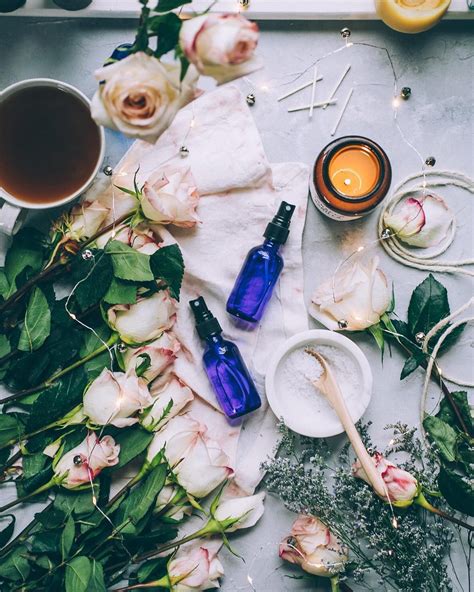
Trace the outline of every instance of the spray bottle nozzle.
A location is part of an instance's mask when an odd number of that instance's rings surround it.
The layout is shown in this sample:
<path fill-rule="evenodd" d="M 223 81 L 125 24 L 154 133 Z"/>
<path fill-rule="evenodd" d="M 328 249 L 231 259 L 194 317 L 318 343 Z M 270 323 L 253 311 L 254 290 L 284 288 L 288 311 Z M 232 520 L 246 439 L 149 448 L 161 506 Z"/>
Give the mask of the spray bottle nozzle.
<path fill-rule="evenodd" d="M 295 205 L 282 201 L 277 212 L 272 221 L 268 224 L 264 234 L 265 238 L 272 240 L 281 244 L 284 244 L 288 238 L 290 222 L 295 209 Z"/>
<path fill-rule="evenodd" d="M 209 309 L 203 297 L 201 296 L 193 300 L 189 301 L 189 303 L 195 318 L 197 331 L 201 339 L 204 339 L 212 334 L 221 333 L 222 330 L 218 321 Z"/>

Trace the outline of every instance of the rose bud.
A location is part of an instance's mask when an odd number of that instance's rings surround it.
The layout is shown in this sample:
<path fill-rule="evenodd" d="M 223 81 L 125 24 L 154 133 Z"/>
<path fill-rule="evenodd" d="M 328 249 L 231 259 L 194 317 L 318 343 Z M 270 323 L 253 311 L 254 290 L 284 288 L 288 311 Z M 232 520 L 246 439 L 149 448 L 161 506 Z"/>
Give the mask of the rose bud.
<path fill-rule="evenodd" d="M 195 211 L 199 200 L 199 195 L 196 188 L 195 182 L 189 167 L 173 167 L 166 168 L 150 177 L 145 183 L 140 198 L 141 205 L 144 216 L 149 220 L 162 224 L 171 224 L 182 227 L 193 227 L 199 220 Z"/>
<path fill-rule="evenodd" d="M 393 506 L 404 507 L 411 505 L 420 492 L 420 487 L 416 478 L 408 472 L 398 467 L 385 458 L 379 453 L 375 453 L 372 458 L 377 470 L 383 479 L 386 486 L 386 494 L 385 501 L 389 501 Z M 359 478 L 370 484 L 369 480 L 358 459 L 352 466 L 352 474 L 357 478 Z"/>
<path fill-rule="evenodd" d="M 131 345 L 140 345 L 155 339 L 173 326 L 176 316 L 176 301 L 172 299 L 167 290 L 162 290 L 149 297 L 139 299 L 135 304 L 125 305 L 115 305 L 109 308 L 107 312 L 108 322 L 112 329 L 118 332 L 122 341 Z"/>
<path fill-rule="evenodd" d="M 173 417 L 161 431 L 156 433 L 148 448 L 147 459 L 150 463 L 162 451 L 178 482 L 190 495 L 201 498 L 206 496 L 234 472 L 229 465 L 229 459 L 217 442 L 210 439 L 207 435 L 207 428 L 187 415 Z"/>
<path fill-rule="evenodd" d="M 173 485 L 167 484 L 160 491 L 156 500 L 156 513 L 179 522 L 181 520 L 186 516 L 192 515 L 193 507 L 188 501 L 186 494 L 181 488 Z"/>
<path fill-rule="evenodd" d="M 95 94 L 91 103 L 91 115 L 98 124 L 120 131 L 129 137 L 141 139 L 153 143 L 170 125 L 179 109 L 184 106 L 196 97 L 195 83 L 197 76 L 191 67 L 182 82 L 180 82 L 181 65 L 177 64 L 166 64 L 143 52 L 137 52 L 122 60 L 97 70 L 94 75 L 100 83 L 99 89 Z"/>
<path fill-rule="evenodd" d="M 123 355 L 123 360 L 125 367 L 125 371 L 136 370 L 142 364 L 147 364 L 146 370 L 140 374 L 147 382 L 150 382 L 163 373 L 167 367 L 171 365 L 176 358 L 176 354 L 180 351 L 180 343 L 172 333 L 164 332 L 158 339 L 146 345 L 136 348 L 127 348 Z"/>
<path fill-rule="evenodd" d="M 219 578 L 224 575 L 224 568 L 216 555 L 223 543 L 219 540 L 207 540 L 197 539 L 190 544 L 180 548 L 168 565 L 168 575 L 172 583 L 176 582 L 172 589 L 178 592 L 195 592 L 218 588 L 219 586 Z"/>
<path fill-rule="evenodd" d="M 59 458 L 57 462 L 53 464 L 55 476 L 60 480 L 63 487 L 70 489 L 90 482 L 100 473 L 102 469 L 116 465 L 119 461 L 120 446 L 115 444 L 114 439 L 110 436 L 104 436 L 100 440 L 94 432 L 90 432 L 83 442 Z"/>
<path fill-rule="evenodd" d="M 214 513 L 213 519 L 219 523 L 226 532 L 232 532 L 254 526 L 264 513 L 264 506 L 263 501 L 265 497 L 265 491 L 260 493 L 250 496 L 232 498 L 220 501 Z"/>
<path fill-rule="evenodd" d="M 91 202 L 85 201 L 74 206 L 70 213 L 64 215 L 63 219 L 65 229 L 64 234 L 64 238 L 80 241 L 90 238 L 98 231 L 105 220 L 109 212 L 108 208 L 98 202 Z"/>
<path fill-rule="evenodd" d="M 405 198 L 390 212 L 386 212 L 384 216 L 384 225 L 391 230 L 404 242 L 415 247 L 425 248 L 435 246 L 447 237 L 448 233 L 454 222 L 454 214 L 441 196 L 429 194 Z"/>
<path fill-rule="evenodd" d="M 332 277 L 323 282 L 317 289 L 312 298 L 311 314 L 328 328 L 333 330 L 344 329 L 350 331 L 362 330 L 378 323 L 381 317 L 389 308 L 391 300 L 391 294 L 385 274 L 378 268 L 379 258 L 375 257 L 369 262 L 365 263 L 358 261 L 344 266 Z"/>
<path fill-rule="evenodd" d="M 157 388 L 151 387 L 151 394 L 154 399 L 153 405 L 141 414 L 140 421 L 143 427 L 150 431 L 158 431 L 169 421 L 181 411 L 189 403 L 195 398 L 190 388 L 182 383 L 175 376 L 171 376 L 170 381 L 164 385 L 159 384 Z"/>
<path fill-rule="evenodd" d="M 306 572 L 323 577 L 332 577 L 343 569 L 348 560 L 348 552 L 341 542 L 318 518 L 308 515 L 300 515 L 293 524 L 290 535 L 280 543 L 279 554 L 281 558 L 291 563 L 298 565 Z"/>
<path fill-rule="evenodd" d="M 262 63 L 254 54 L 258 41 L 258 26 L 239 14 L 205 14 L 183 22 L 180 32 L 179 43 L 185 55 L 201 74 L 212 77 L 220 84 L 246 75 L 262 67 Z"/>
<path fill-rule="evenodd" d="M 146 385 L 146 381 L 132 373 L 112 372 L 105 367 L 99 376 L 90 384 L 83 397 L 83 412 L 94 425 L 106 425 L 110 424 L 120 428 L 132 425 L 139 420 L 133 416 L 152 404 L 153 400 Z"/>

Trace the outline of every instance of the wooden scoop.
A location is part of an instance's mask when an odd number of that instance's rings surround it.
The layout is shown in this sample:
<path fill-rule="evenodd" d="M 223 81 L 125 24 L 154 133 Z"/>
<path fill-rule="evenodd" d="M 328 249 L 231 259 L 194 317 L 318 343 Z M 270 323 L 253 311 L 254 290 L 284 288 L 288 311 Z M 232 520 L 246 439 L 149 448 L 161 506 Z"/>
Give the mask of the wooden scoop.
<path fill-rule="evenodd" d="M 368 453 L 353 422 L 338 384 L 325 358 L 319 353 L 311 348 L 306 348 L 304 352 L 317 359 L 323 370 L 321 375 L 316 381 L 311 381 L 313 385 L 321 391 L 336 412 L 358 458 L 375 491 L 380 497 L 385 498 L 387 494 L 385 483 L 376 468 L 372 459 Z"/>

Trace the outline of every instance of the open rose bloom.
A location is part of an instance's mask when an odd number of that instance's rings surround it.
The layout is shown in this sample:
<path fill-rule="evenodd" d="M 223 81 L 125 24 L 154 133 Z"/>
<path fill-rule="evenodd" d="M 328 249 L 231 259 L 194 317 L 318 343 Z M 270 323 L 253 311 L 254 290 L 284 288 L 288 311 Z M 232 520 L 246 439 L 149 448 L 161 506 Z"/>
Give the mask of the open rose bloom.
<path fill-rule="evenodd" d="M 181 347 L 179 342 L 173 334 L 169 332 L 164 332 L 158 339 L 138 348 L 127 348 L 123 355 L 123 359 L 126 371 L 137 369 L 146 359 L 149 363 L 149 366 L 141 376 L 148 382 L 152 381 L 163 373 L 174 361 Z"/>
<path fill-rule="evenodd" d="M 83 442 L 65 454 L 58 460 L 54 466 L 54 472 L 56 477 L 61 480 L 61 485 L 66 488 L 71 489 L 89 483 L 105 468 L 115 466 L 119 461 L 120 446 L 115 444 L 114 439 L 110 436 L 105 436 L 100 439 L 94 432 L 90 432 Z"/>
<path fill-rule="evenodd" d="M 142 426 L 151 431 L 158 431 L 169 421 L 183 410 L 194 398 L 193 392 L 174 375 L 170 374 L 168 380 L 165 384 L 161 384 L 161 381 L 151 387 L 150 391 L 153 398 L 153 405 L 142 414 L 140 421 Z"/>
<path fill-rule="evenodd" d="M 112 64 L 98 69 L 94 75 L 101 85 L 91 101 L 91 115 L 98 124 L 120 131 L 130 137 L 137 138 L 154 143 L 158 138 L 170 125 L 179 109 L 184 106 L 196 97 L 195 83 L 197 76 L 193 68 L 189 68 L 184 80 L 180 82 L 181 64 L 166 64 L 143 52 L 138 52 Z"/>
<path fill-rule="evenodd" d="M 380 454 L 376 453 L 372 458 L 377 470 L 380 474 L 386 486 L 386 496 L 384 499 L 399 507 L 405 507 L 411 505 L 420 492 L 420 487 L 416 478 L 408 472 L 398 467 Z M 352 466 L 352 472 L 354 476 L 363 480 L 370 484 L 369 480 L 358 459 Z"/>
<path fill-rule="evenodd" d="M 280 543 L 279 554 L 281 558 L 291 563 L 298 565 L 306 572 L 323 577 L 332 577 L 343 569 L 348 560 L 348 552 L 339 539 L 316 517 L 309 515 L 300 515 L 293 524 L 290 535 Z"/>
<path fill-rule="evenodd" d="M 384 225 L 395 233 L 398 238 L 410 246 L 421 248 L 427 248 L 435 246 L 442 242 L 448 235 L 454 223 L 454 214 L 442 197 L 431 194 L 424 195 L 416 194 L 399 202 L 393 211 L 386 212 L 384 216 Z"/>
<path fill-rule="evenodd" d="M 169 166 L 152 175 L 145 183 L 140 198 L 141 205 L 143 213 L 147 219 L 162 224 L 168 224 L 188 228 L 195 226 L 199 219 L 196 212 L 199 197 L 193 176 L 189 167 L 175 166 Z"/>
<path fill-rule="evenodd" d="M 93 425 L 113 425 L 120 428 L 132 425 L 139 420 L 134 416 L 154 402 L 147 388 L 145 380 L 136 376 L 134 372 L 123 373 L 119 372 L 112 372 L 105 367 L 99 376 L 91 383 L 83 397 L 83 411 Z"/>
<path fill-rule="evenodd" d="M 104 222 L 108 215 L 109 209 L 105 206 L 97 201 L 93 202 L 84 201 L 74 206 L 69 214 L 67 214 L 65 219 L 66 223 L 66 230 L 64 234 L 65 238 L 68 238 L 79 241 L 87 239 L 95 235 Z"/>
<path fill-rule="evenodd" d="M 212 77 L 220 84 L 227 82 L 248 74 L 260 68 L 262 64 L 255 55 L 255 51 L 258 41 L 258 26 L 239 14 L 206 14 L 184 21 L 180 33 L 180 46 L 188 60 L 192 63 L 201 74 Z"/>
<path fill-rule="evenodd" d="M 162 451 L 178 482 L 190 495 L 201 498 L 206 496 L 233 473 L 229 459 L 218 443 L 208 436 L 207 429 L 204 425 L 188 416 L 184 415 L 173 417 L 162 430 L 156 433 L 148 448 L 147 459 L 150 463 Z"/>
<path fill-rule="evenodd" d="M 344 329 L 350 331 L 363 330 L 378 323 L 381 317 L 389 308 L 391 301 L 391 293 L 386 276 L 378 267 L 379 257 L 374 257 L 369 261 L 365 262 L 356 260 L 341 267 L 336 274 L 325 281 L 318 287 L 312 298 L 312 305 L 310 309 L 311 315 L 331 330 Z M 338 324 L 344 321 L 344 326 Z"/>
<path fill-rule="evenodd" d="M 119 227 L 99 237 L 96 241 L 98 248 L 105 248 L 106 244 L 111 240 L 119 241 L 131 247 L 138 252 L 147 255 L 153 255 L 162 245 L 163 241 L 156 227 L 151 227 L 144 224 L 140 224 L 132 228 L 126 225 Z"/>
<path fill-rule="evenodd" d="M 217 556 L 217 554 L 222 544 L 220 540 L 202 540 L 198 539 L 190 544 L 180 548 L 168 565 L 168 574 L 172 582 L 178 582 L 173 587 L 174 592 L 195 592 L 218 588 L 219 586 L 219 578 L 224 575 L 224 569 Z"/>
<path fill-rule="evenodd" d="M 135 304 L 125 305 L 115 305 L 109 308 L 107 312 L 108 322 L 112 329 L 118 332 L 122 341 L 131 345 L 140 345 L 155 339 L 159 337 L 173 326 L 176 316 L 176 302 L 169 294 L 167 290 L 161 290 L 150 297 L 138 299 Z"/>

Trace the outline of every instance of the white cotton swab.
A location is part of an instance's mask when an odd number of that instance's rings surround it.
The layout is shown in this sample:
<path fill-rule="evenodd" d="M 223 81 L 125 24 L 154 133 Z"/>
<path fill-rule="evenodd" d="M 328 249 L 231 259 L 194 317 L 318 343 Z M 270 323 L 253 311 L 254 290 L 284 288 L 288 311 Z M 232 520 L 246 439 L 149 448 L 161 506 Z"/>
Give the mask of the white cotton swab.
<path fill-rule="evenodd" d="M 345 71 L 343 73 L 340 77 L 329 97 L 331 99 L 332 99 L 346 76 L 350 70 L 351 69 L 351 65 L 349 63 L 346 67 Z M 325 107 L 322 108 L 325 109 Z"/>
<path fill-rule="evenodd" d="M 311 80 L 296 88 L 291 90 L 277 99 L 277 101 L 281 101 L 304 89 L 313 84 L 313 80 Z M 319 76 L 318 78 L 317 76 L 317 82 L 321 81 L 323 80 L 323 76 Z"/>
<path fill-rule="evenodd" d="M 298 111 L 311 109 L 311 107 L 315 108 L 324 107 L 324 106 L 336 104 L 338 101 L 337 99 L 333 99 L 331 100 L 327 100 L 311 104 L 298 106 L 297 107 L 289 108 L 288 111 L 289 113 Z"/>
<path fill-rule="evenodd" d="M 314 70 L 313 76 L 313 80 L 311 96 L 311 100 L 309 112 L 309 119 L 312 119 L 314 106 L 315 94 L 316 90 L 317 74 L 317 65 L 315 65 Z"/>
<path fill-rule="evenodd" d="M 351 88 L 347 96 L 343 106 L 340 112 L 337 120 L 331 132 L 331 136 L 334 136 L 341 121 L 345 111 L 347 107 L 354 90 L 354 88 Z"/>

